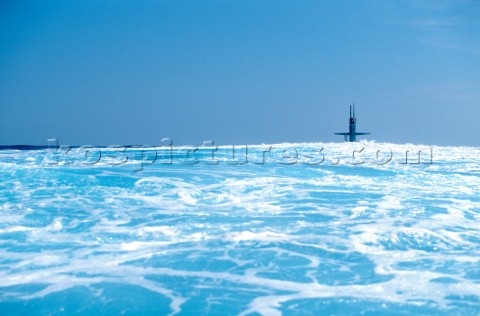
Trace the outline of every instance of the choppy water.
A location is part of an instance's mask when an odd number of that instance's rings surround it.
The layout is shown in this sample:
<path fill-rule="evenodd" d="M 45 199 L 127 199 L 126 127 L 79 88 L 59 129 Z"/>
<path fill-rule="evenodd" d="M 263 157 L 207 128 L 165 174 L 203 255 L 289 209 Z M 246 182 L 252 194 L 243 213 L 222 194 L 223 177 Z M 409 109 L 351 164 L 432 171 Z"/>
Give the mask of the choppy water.
<path fill-rule="evenodd" d="M 478 148 L 456 147 L 434 147 L 363 142 L 355 144 L 284 144 L 237 147 L 233 156 L 231 146 L 216 148 L 89 148 L 0 151 L 0 315 L 114 315 L 118 314 L 177 315 L 479 315 L 480 310 L 480 152 Z"/>

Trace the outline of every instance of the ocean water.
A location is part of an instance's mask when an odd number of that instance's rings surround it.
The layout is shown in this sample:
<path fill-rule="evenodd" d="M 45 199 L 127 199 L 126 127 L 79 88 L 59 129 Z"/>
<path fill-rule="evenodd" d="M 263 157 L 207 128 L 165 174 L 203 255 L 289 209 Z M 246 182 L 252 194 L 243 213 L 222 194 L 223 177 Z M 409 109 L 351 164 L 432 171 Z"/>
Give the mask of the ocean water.
<path fill-rule="evenodd" d="M 93 148 L 46 148 L 39 150 L 3 149 L 0 154 L 0 315 L 480 315 L 480 148 L 385 144 L 365 141 L 358 143 L 322 143 L 237 146 Z"/>

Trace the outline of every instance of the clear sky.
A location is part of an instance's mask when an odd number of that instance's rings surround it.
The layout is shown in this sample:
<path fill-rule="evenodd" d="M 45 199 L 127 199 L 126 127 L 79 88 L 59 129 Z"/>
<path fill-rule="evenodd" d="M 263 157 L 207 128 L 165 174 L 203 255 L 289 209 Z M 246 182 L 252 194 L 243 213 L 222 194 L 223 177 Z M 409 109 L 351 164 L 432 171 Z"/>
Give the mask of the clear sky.
<path fill-rule="evenodd" d="M 177 144 L 201 145 L 203 140 L 214 140 L 218 145 L 290 142 L 344 141 L 342 137 L 332 134 L 348 130 L 348 107 L 354 100 L 357 106 L 357 131 L 373 132 L 369 138 L 381 142 L 480 146 L 479 120 L 480 112 L 480 1 L 451 0 L 421 1 L 408 0 L 388 1 L 177 0 L 49 0 L 45 1 L 3 0 L 0 4 L 0 145 L 27 144 L 46 145 L 46 138 L 57 137 L 63 145 L 159 144 L 162 137 L 170 137 Z"/>

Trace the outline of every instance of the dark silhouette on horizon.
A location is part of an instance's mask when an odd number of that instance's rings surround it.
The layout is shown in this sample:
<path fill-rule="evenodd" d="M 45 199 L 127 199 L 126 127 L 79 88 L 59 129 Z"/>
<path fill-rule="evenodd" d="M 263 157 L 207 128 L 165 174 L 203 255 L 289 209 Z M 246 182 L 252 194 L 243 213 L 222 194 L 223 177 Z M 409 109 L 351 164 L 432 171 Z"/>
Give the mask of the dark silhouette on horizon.
<path fill-rule="evenodd" d="M 358 132 L 356 132 L 356 124 L 355 109 L 355 105 L 353 102 L 353 116 L 352 113 L 352 105 L 350 105 L 350 109 L 349 128 L 349 132 L 345 133 L 333 133 L 336 135 L 344 135 L 345 139 L 345 141 L 352 142 L 356 142 L 356 136 L 359 135 L 368 135 L 372 133 Z"/>

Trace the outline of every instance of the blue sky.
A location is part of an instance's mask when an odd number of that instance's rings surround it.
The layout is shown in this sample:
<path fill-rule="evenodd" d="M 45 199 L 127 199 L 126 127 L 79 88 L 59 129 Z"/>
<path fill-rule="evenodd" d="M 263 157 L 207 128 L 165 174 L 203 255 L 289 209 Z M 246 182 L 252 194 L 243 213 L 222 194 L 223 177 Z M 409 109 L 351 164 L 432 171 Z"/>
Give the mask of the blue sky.
<path fill-rule="evenodd" d="M 46 138 L 57 137 L 61 143 L 70 145 L 159 144 L 162 137 L 170 137 L 177 144 L 202 144 L 203 140 L 213 140 L 218 144 L 251 144 L 289 142 L 343 141 L 342 137 L 333 135 L 348 129 L 348 107 L 354 100 L 357 106 L 358 130 L 374 133 L 368 138 L 381 142 L 480 146 L 477 118 L 480 114 L 480 1 L 385 1 L 179 0 L 170 1 L 152 0 L 82 0 L 50 1 L 1 1 L 0 9 L 0 144 L 46 144 Z"/>

